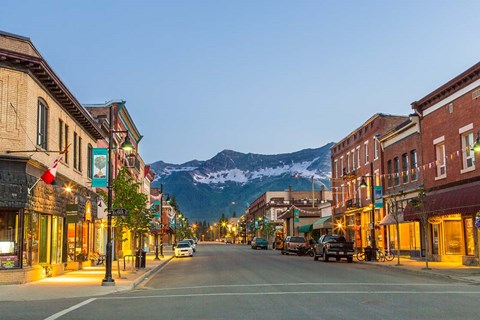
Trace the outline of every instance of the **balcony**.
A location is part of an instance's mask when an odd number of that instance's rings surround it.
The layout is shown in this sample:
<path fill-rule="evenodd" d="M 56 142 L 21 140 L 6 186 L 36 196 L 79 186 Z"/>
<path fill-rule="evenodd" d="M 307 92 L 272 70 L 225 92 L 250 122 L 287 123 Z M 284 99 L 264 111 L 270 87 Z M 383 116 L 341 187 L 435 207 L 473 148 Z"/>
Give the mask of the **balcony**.
<path fill-rule="evenodd" d="M 349 209 L 359 208 L 361 207 L 360 203 L 360 199 L 357 197 L 358 198 L 354 198 L 346 200 L 345 203 L 346 208 Z"/>

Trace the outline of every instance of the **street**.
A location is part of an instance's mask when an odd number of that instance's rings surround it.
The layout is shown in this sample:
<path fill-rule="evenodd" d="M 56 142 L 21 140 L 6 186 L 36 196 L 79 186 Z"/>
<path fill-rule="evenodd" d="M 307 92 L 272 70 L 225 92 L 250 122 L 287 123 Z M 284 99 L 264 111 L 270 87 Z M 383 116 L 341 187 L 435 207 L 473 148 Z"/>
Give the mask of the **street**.
<path fill-rule="evenodd" d="M 460 283 L 438 278 L 395 271 L 369 264 L 315 261 L 310 257 L 291 255 L 282 256 L 277 250 L 253 250 L 249 246 L 218 243 L 203 244 L 199 243 L 194 257 L 174 258 L 157 273 L 143 282 L 135 291 L 99 297 L 38 301 L 0 303 L 3 319 L 301 319 L 348 319 L 353 317 L 363 319 L 478 319 L 477 303 L 480 297 L 480 288 L 475 285 Z"/>

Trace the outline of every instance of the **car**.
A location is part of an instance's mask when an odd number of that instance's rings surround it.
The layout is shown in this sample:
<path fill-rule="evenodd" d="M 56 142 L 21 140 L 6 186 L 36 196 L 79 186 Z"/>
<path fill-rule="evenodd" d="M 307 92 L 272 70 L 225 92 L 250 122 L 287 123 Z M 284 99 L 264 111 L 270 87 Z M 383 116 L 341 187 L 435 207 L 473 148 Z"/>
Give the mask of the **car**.
<path fill-rule="evenodd" d="M 196 245 L 194 240 L 192 239 L 185 239 L 180 242 L 184 242 L 186 241 L 190 243 L 191 247 L 192 247 L 194 252 L 196 252 Z"/>
<path fill-rule="evenodd" d="M 225 240 L 225 243 L 228 244 L 233 244 L 233 239 L 229 237 L 228 236 Z"/>
<path fill-rule="evenodd" d="M 266 238 L 258 237 L 254 237 L 251 243 L 251 248 L 254 249 L 258 249 L 258 248 L 266 250 L 268 249 L 268 242 Z"/>
<path fill-rule="evenodd" d="M 193 257 L 193 249 L 189 243 L 187 242 L 179 242 L 175 248 L 175 252 L 174 253 L 175 257 L 177 257 L 188 256 Z"/>
<path fill-rule="evenodd" d="M 288 256 L 289 252 L 292 252 L 296 253 L 298 252 L 298 248 L 304 246 L 306 241 L 304 237 L 300 236 L 287 236 L 284 242 L 284 244 L 281 252 L 283 256 L 285 254 L 287 254 Z"/>

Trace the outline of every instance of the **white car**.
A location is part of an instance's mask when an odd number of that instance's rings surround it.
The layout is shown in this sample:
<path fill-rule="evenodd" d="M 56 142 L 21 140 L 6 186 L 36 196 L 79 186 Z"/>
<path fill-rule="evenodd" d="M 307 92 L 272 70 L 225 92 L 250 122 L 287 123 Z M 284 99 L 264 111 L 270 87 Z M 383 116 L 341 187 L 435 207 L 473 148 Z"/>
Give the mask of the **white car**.
<path fill-rule="evenodd" d="M 196 252 L 196 245 L 194 240 L 192 239 L 185 239 L 179 242 L 189 242 L 192 247 L 194 252 Z"/>
<path fill-rule="evenodd" d="M 188 242 L 179 242 L 175 248 L 174 254 L 176 258 L 177 257 L 188 256 L 193 257 L 193 249 Z"/>

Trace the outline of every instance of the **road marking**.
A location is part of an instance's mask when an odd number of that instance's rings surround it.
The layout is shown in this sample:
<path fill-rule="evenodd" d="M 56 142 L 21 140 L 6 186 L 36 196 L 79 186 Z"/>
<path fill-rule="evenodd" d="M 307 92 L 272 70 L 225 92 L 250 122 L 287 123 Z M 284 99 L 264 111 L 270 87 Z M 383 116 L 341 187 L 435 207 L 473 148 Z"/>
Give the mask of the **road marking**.
<path fill-rule="evenodd" d="M 345 294 L 410 294 L 459 294 L 480 294 L 480 291 L 474 291 L 470 292 L 466 291 L 424 291 L 420 292 L 402 291 L 319 291 L 297 292 L 263 292 L 241 293 L 216 293 L 194 294 L 185 294 L 163 295 L 133 296 L 135 297 L 100 297 L 99 300 L 119 300 L 123 299 L 127 300 L 132 299 L 176 298 L 191 297 L 206 297 L 229 296 L 256 296 L 263 295 L 261 296 L 270 295 L 291 295 L 328 294 L 332 295 Z"/>
<path fill-rule="evenodd" d="M 69 308 L 56 313 L 47 318 L 43 319 L 46 320 L 54 320 L 59 318 L 70 312 L 75 310 L 83 306 L 88 304 L 93 301 L 97 299 L 96 298 L 93 298 L 86 300 Z"/>
<path fill-rule="evenodd" d="M 472 285 L 466 284 L 434 284 L 428 283 L 424 284 L 418 283 L 408 283 L 404 284 L 396 283 L 282 283 L 277 284 L 248 284 L 226 285 L 216 285 L 200 286 L 178 287 L 161 288 L 151 289 L 153 291 L 181 290 L 186 289 L 190 290 L 193 289 L 224 288 L 251 287 L 259 287 L 292 286 L 363 286 L 427 286 L 463 287 L 461 286 L 468 287 Z"/>

